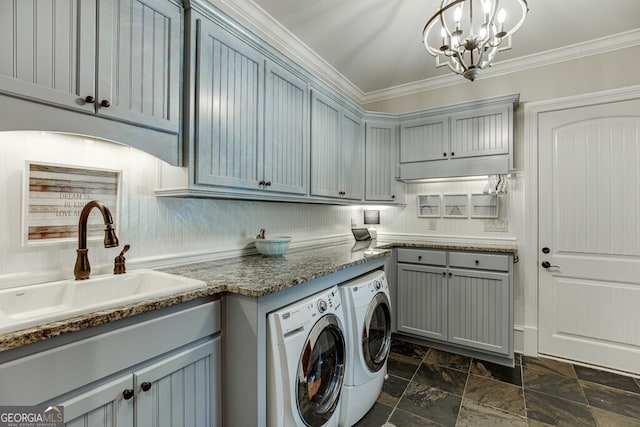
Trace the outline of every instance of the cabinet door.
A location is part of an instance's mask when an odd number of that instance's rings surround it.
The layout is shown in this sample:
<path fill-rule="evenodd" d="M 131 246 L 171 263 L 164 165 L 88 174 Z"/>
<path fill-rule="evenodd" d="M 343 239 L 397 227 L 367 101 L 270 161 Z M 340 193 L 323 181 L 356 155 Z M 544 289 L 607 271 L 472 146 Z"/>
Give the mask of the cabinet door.
<path fill-rule="evenodd" d="M 394 123 L 372 122 L 366 122 L 365 151 L 365 196 L 366 200 L 375 201 L 393 201 L 396 196 L 395 174 L 397 157 L 396 154 L 397 149 L 396 142 L 396 127 Z"/>
<path fill-rule="evenodd" d="M 449 319 L 448 326 L 450 342 L 470 347 L 501 354 L 509 354 L 511 349 L 510 340 L 512 327 L 510 320 L 511 303 L 509 273 L 504 273 L 457 269 L 450 269 L 448 307 Z"/>
<path fill-rule="evenodd" d="M 136 391 L 136 426 L 198 426 L 221 426 L 220 397 L 220 336 L 169 357 L 134 373 L 134 387 Z"/>
<path fill-rule="evenodd" d="M 84 98 L 90 95 L 95 97 L 95 53 L 96 41 L 95 26 L 96 4 L 95 0 L 61 0 L 57 1 L 23 0 L 18 1 L 0 0 L 0 92 L 7 93 L 46 103 L 89 112 L 94 112 L 94 105 L 85 103 Z"/>
<path fill-rule="evenodd" d="M 307 190 L 309 154 L 308 113 L 308 83 L 278 65 L 268 61 L 266 67 L 265 131 L 265 138 L 264 149 L 260 153 L 263 157 L 259 164 L 263 164 L 263 171 L 261 177 L 267 184 L 265 188 L 269 190 L 297 194 L 306 194 Z"/>
<path fill-rule="evenodd" d="M 343 112 L 341 118 L 340 162 L 341 174 L 341 182 L 340 187 L 342 192 L 341 196 L 348 199 L 361 200 L 364 196 L 364 135 L 362 119 L 348 112 Z"/>
<path fill-rule="evenodd" d="M 499 106 L 458 113 L 451 116 L 451 158 L 456 158 L 504 154 L 508 154 L 512 138 L 510 114 L 511 106 Z"/>
<path fill-rule="evenodd" d="M 407 264 L 398 264 L 397 289 L 397 327 L 398 331 L 420 336 L 442 340 L 447 340 L 447 290 L 446 269 L 442 267 L 431 267 Z"/>
<path fill-rule="evenodd" d="M 258 152 L 262 145 L 263 114 L 264 60 L 258 52 L 221 28 L 206 20 L 198 20 L 196 27 L 197 34 L 196 109 L 196 132 L 195 136 L 196 152 L 196 183 L 240 188 L 258 189 L 259 176 L 258 167 Z"/>
<path fill-rule="evenodd" d="M 98 88 L 95 105 L 99 114 L 172 132 L 178 134 L 180 121 L 179 112 L 180 60 L 182 43 L 181 22 L 181 11 L 180 7 L 166 0 L 100 0 L 98 14 Z M 108 108 L 101 104 L 102 100 L 109 102 Z"/>
<path fill-rule="evenodd" d="M 341 109 L 336 103 L 316 92 L 312 92 L 311 111 L 311 194 L 317 196 L 340 197 L 339 191 L 343 191 L 340 187 L 340 131 Z"/>
<path fill-rule="evenodd" d="M 405 163 L 446 159 L 449 155 L 449 120 L 448 116 L 437 116 L 403 122 L 401 125 L 400 149 L 400 163 Z"/>
<path fill-rule="evenodd" d="M 61 402 L 56 402 L 55 404 L 64 406 L 65 425 L 69 427 L 82 427 L 86 426 L 99 427 L 112 427 L 133 426 L 134 416 L 134 398 L 124 399 L 123 394 L 125 390 L 133 390 L 133 383 L 131 373 Z"/>

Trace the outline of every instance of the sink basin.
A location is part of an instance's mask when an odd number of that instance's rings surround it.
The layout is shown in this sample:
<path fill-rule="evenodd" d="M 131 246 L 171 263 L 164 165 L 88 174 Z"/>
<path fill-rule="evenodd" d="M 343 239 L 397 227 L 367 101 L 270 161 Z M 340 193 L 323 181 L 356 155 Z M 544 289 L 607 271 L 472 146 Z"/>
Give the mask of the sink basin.
<path fill-rule="evenodd" d="M 69 318 L 88 313 L 203 287 L 205 283 L 201 281 L 150 270 L 137 270 L 121 275 L 100 275 L 83 281 L 69 280 L 32 285 L 0 291 L 0 334 Z"/>

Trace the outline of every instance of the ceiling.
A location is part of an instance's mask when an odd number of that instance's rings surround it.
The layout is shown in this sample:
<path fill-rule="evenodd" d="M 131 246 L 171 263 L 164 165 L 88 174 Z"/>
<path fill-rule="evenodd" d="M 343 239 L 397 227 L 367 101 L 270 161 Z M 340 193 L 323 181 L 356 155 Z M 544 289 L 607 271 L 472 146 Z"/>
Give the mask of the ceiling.
<path fill-rule="evenodd" d="M 435 59 L 426 52 L 421 40 L 421 32 L 426 22 L 440 5 L 440 0 L 253 0 L 253 2 L 309 48 L 350 82 L 362 96 L 451 74 L 447 67 L 435 68 Z M 493 69 L 544 53 L 551 53 L 558 60 L 559 54 L 556 50 L 572 45 L 571 54 L 594 52 L 583 42 L 618 35 L 610 39 L 599 40 L 600 49 L 610 49 L 622 39 L 629 45 L 640 44 L 640 0 L 529 0 L 529 13 L 522 27 L 513 37 L 511 50 L 498 53 Z M 454 76 L 463 81 L 463 76 Z"/>

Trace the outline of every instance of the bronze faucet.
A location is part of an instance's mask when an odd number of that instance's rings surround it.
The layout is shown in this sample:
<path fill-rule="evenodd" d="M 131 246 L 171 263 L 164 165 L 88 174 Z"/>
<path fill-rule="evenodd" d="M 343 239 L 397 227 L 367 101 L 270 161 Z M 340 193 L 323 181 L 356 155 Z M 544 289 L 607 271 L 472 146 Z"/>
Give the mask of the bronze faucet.
<path fill-rule="evenodd" d="M 90 265 L 88 257 L 87 240 L 87 224 L 90 211 L 94 208 L 98 208 L 102 214 L 105 226 L 104 248 L 117 247 L 119 243 L 113 227 L 113 222 L 110 210 L 101 202 L 96 200 L 92 200 L 86 204 L 80 214 L 78 232 L 78 242 L 77 257 L 74 269 L 75 280 L 81 280 L 88 279 L 90 274 Z"/>

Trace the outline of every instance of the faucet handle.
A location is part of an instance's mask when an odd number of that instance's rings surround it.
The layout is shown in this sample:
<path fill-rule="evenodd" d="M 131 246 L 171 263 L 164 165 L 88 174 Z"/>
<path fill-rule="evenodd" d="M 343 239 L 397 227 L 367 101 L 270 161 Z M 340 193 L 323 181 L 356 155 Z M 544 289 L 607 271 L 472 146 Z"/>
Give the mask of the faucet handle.
<path fill-rule="evenodd" d="M 123 248 L 119 255 L 115 257 L 114 262 L 114 274 L 122 274 L 126 273 L 126 269 L 124 253 L 125 253 L 130 249 L 130 245 L 126 244 Z"/>

